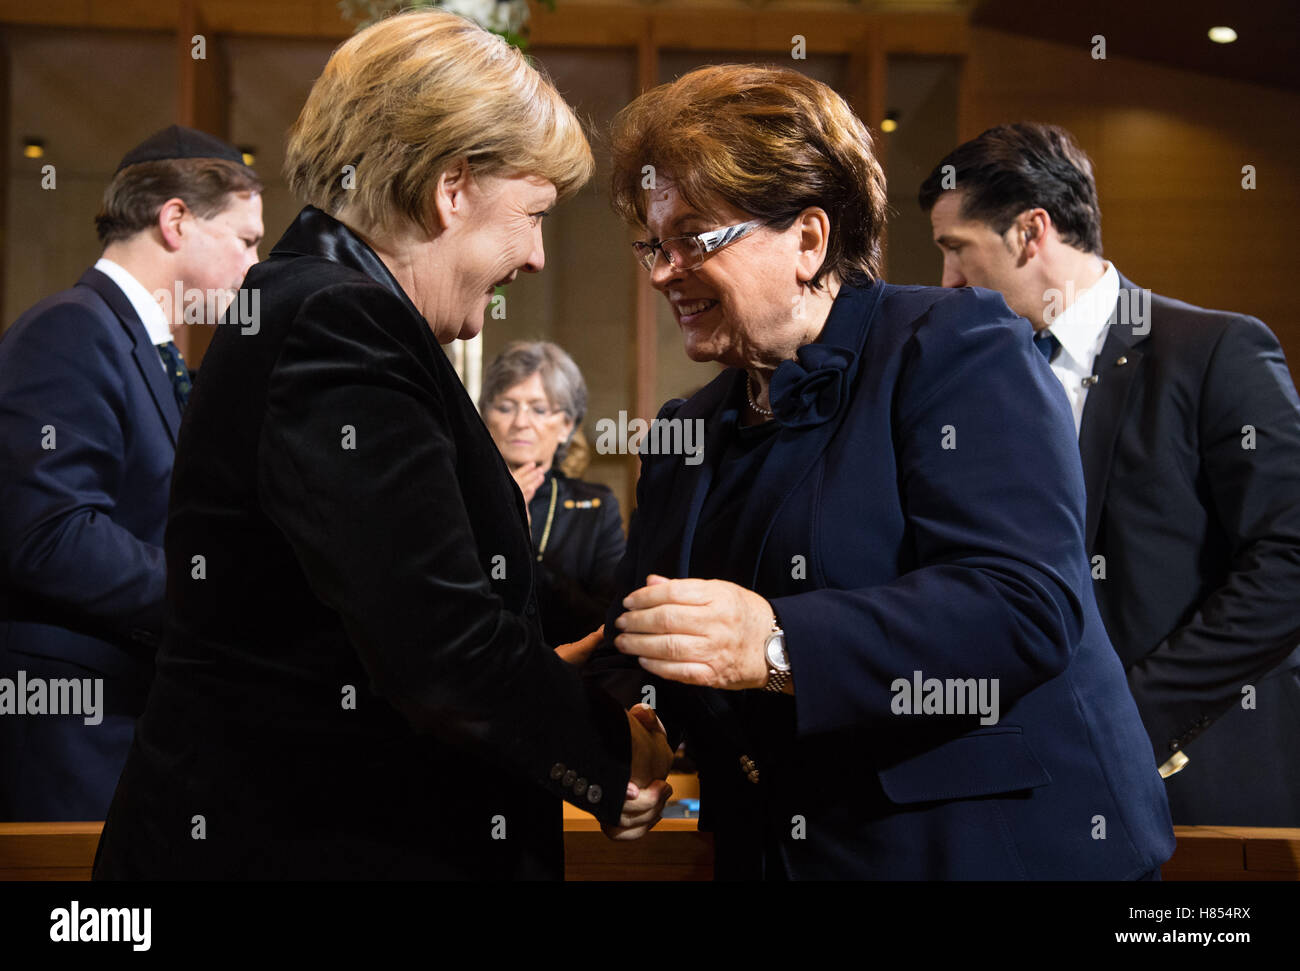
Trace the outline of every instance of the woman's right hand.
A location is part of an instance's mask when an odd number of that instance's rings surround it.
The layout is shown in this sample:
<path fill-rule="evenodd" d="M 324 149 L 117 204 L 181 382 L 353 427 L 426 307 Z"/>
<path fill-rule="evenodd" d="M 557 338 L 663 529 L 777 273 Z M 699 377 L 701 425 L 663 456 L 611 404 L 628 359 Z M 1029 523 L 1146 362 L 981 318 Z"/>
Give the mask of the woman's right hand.
<path fill-rule="evenodd" d="M 526 511 L 544 479 L 545 473 L 540 462 L 533 462 L 522 465 L 515 469 L 511 473 L 523 495 Z M 531 515 L 529 511 L 529 521 L 531 525 Z"/>

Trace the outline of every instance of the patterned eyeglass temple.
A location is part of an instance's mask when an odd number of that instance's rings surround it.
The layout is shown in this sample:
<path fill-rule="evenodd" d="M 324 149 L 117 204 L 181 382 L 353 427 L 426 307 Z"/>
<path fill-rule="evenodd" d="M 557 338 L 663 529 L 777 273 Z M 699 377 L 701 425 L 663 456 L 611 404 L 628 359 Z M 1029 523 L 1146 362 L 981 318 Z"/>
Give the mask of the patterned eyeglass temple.
<path fill-rule="evenodd" d="M 696 235 L 705 254 L 716 251 L 738 240 L 764 224 L 759 220 L 755 220 Z"/>
<path fill-rule="evenodd" d="M 702 233 L 672 237 L 654 242 L 638 241 L 632 244 L 639 261 L 647 270 L 652 272 L 657 254 L 662 252 L 670 265 L 679 270 L 692 270 L 701 265 L 706 255 L 717 251 L 747 235 L 755 229 L 765 224 L 764 220 L 752 220 L 747 222 Z"/>

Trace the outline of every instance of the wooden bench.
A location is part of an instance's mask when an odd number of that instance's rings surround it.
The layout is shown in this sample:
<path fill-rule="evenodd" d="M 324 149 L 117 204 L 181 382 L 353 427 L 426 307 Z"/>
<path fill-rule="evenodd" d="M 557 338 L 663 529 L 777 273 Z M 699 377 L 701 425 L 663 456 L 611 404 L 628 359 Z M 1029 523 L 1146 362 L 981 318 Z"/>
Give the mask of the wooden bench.
<path fill-rule="evenodd" d="M 1175 827 L 1177 845 L 1174 855 L 1162 868 L 1162 878 L 1167 881 L 1197 880 L 1234 881 L 1280 880 L 1300 882 L 1300 828 L 1201 827 Z"/>
<path fill-rule="evenodd" d="M 94 858 L 103 823 L 97 822 L 48 822 L 26 823 L 20 822 L 0 823 L 0 880 L 57 881 L 90 881 Z"/>
<path fill-rule="evenodd" d="M 566 878 L 570 880 L 709 880 L 712 876 L 712 842 L 710 834 L 698 832 L 695 819 L 666 819 L 642 840 L 623 843 L 606 840 L 594 819 L 576 810 L 565 816 Z M 1266 829 L 1235 827 L 1175 827 L 1178 845 L 1174 855 L 1161 870 L 1166 881 L 1195 880 L 1234 881 L 1275 880 L 1300 881 L 1300 828 Z M 0 823 L 0 880 L 89 880 L 102 822 L 68 823 Z"/>

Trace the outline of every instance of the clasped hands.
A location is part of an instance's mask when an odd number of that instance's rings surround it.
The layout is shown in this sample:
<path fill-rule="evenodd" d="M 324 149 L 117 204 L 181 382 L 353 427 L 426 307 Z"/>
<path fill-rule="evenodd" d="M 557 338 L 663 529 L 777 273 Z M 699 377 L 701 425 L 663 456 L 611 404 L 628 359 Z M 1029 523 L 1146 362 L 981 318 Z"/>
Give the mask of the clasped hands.
<path fill-rule="evenodd" d="M 752 591 L 726 581 L 689 579 L 672 580 L 651 574 L 645 586 L 629 594 L 623 601 L 624 610 L 615 623 L 620 632 L 613 643 L 622 653 L 637 657 L 642 667 L 653 674 L 683 683 L 735 690 L 763 687 L 769 672 L 763 645 L 771 631 L 773 611 L 767 600 Z M 671 790 L 666 783 L 654 782 L 642 790 L 630 782 L 619 830 L 605 827 L 606 835 L 614 839 L 636 839 L 656 823 Z M 663 728 L 649 707 L 638 706 L 629 712 L 629 718 L 641 720 L 652 744 L 663 741 Z M 639 777 L 634 753 L 633 782 Z M 668 759 L 663 771 L 671 764 L 671 754 L 663 744 Z M 637 734 L 633 726 L 633 747 L 636 752 Z"/>
<path fill-rule="evenodd" d="M 622 841 L 640 838 L 658 822 L 668 799 L 672 797 L 672 788 L 666 781 L 674 756 L 662 724 L 650 706 L 641 704 L 628 710 L 631 753 L 629 778 L 623 808 L 617 825 L 602 824 L 602 829 L 610 839 Z M 579 641 L 557 646 L 554 652 L 568 663 L 580 667 L 603 640 L 604 626 Z"/>
<path fill-rule="evenodd" d="M 654 675 L 688 684 L 735 690 L 761 687 L 767 682 L 768 668 L 763 646 L 771 629 L 773 611 L 766 598 L 728 581 L 689 578 L 672 580 L 651 574 L 645 586 L 629 594 L 623 601 L 625 612 L 615 621 L 620 632 L 613 641 L 620 652 L 637 657 L 642 667 Z M 612 840 L 638 839 L 656 824 L 672 791 L 665 779 L 674 758 L 661 722 L 649 706 L 638 705 L 628 711 L 632 747 L 631 774 L 619 825 L 601 827 Z M 555 649 L 569 663 L 582 664 L 603 638 L 603 627 L 581 641 Z"/>

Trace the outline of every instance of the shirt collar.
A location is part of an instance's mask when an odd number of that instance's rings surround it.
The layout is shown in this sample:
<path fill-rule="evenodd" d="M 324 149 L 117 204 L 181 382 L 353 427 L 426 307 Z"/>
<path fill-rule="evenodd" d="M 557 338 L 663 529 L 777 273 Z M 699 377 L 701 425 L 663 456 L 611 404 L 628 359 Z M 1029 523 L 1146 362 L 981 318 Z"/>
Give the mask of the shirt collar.
<path fill-rule="evenodd" d="M 1115 309 L 1120 289 L 1119 275 L 1112 263 L 1106 261 L 1104 273 L 1095 284 L 1078 295 L 1073 303 L 1056 317 L 1047 329 L 1060 342 L 1063 351 L 1085 369 L 1090 369 L 1099 350 L 1103 334 Z"/>
<path fill-rule="evenodd" d="M 109 277 L 119 288 L 130 303 L 154 345 L 162 345 L 171 342 L 173 338 L 167 317 L 159 304 L 138 280 L 128 271 L 120 265 L 112 261 L 101 257 L 93 267 Z"/>

